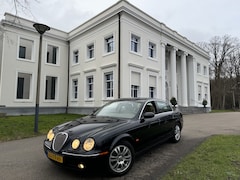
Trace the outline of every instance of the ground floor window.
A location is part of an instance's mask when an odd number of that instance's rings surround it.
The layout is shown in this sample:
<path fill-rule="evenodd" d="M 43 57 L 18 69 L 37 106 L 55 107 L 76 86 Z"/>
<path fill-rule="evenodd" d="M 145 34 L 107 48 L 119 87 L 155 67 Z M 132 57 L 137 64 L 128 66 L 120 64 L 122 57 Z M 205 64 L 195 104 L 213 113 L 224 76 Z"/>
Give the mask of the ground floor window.
<path fill-rule="evenodd" d="M 92 97 L 93 99 L 93 83 L 94 79 L 93 81 L 93 76 L 88 76 L 86 80 L 87 82 L 87 98 L 91 99 Z"/>
<path fill-rule="evenodd" d="M 113 97 L 113 72 L 108 72 L 110 73 L 106 73 L 104 74 L 105 78 L 105 89 L 106 97 L 108 98 L 109 97 Z"/>
<path fill-rule="evenodd" d="M 46 75 L 46 80 L 45 95 L 45 99 L 48 100 L 55 100 L 56 98 L 56 91 L 57 77 L 47 76 Z"/>
<path fill-rule="evenodd" d="M 18 73 L 17 82 L 17 91 L 16 98 L 19 99 L 30 99 L 30 91 L 32 76 L 32 74 L 22 73 Z"/>
<path fill-rule="evenodd" d="M 78 79 L 73 79 L 72 82 L 72 99 L 76 100 L 78 97 Z"/>
<path fill-rule="evenodd" d="M 139 97 L 139 88 L 140 90 L 139 86 L 135 85 L 131 85 L 131 97 Z"/>
<path fill-rule="evenodd" d="M 154 98 L 155 96 L 155 87 L 149 87 L 149 96 L 150 98 Z"/>
<path fill-rule="evenodd" d="M 198 101 L 201 101 L 202 99 L 202 86 L 200 85 L 198 85 Z"/>

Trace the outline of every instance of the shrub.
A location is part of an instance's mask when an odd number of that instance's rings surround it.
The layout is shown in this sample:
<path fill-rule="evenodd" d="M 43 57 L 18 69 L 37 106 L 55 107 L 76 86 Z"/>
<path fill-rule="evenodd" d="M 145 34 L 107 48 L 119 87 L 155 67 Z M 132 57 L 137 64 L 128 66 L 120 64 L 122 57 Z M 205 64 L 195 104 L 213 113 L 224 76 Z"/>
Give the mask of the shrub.
<path fill-rule="evenodd" d="M 205 98 L 202 102 L 202 104 L 204 107 L 205 108 L 207 104 L 208 103 L 206 99 Z"/>
<path fill-rule="evenodd" d="M 177 105 L 177 101 L 175 97 L 173 97 L 170 99 L 170 103 L 175 107 Z"/>

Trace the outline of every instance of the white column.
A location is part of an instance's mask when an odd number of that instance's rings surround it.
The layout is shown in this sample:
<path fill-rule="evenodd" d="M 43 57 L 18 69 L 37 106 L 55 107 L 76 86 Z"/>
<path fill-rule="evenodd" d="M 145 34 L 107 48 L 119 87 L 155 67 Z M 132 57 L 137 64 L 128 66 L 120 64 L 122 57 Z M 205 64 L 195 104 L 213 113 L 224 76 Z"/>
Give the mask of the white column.
<path fill-rule="evenodd" d="M 186 61 L 186 57 L 188 54 L 184 52 L 183 52 L 181 56 L 181 74 L 182 72 L 181 76 L 182 74 L 181 78 L 182 84 L 181 82 L 182 86 L 182 106 L 188 106 L 188 99 L 187 84 L 187 74 Z"/>
<path fill-rule="evenodd" d="M 176 73 L 176 52 L 178 49 L 174 47 L 171 50 L 171 57 L 169 58 L 171 58 L 170 62 L 171 60 L 170 64 L 171 62 L 171 96 L 176 98 L 177 100 L 177 88 Z"/>
<path fill-rule="evenodd" d="M 165 53 L 166 49 L 166 44 L 162 42 L 161 43 L 161 54 L 162 70 L 162 83 L 161 81 L 162 85 L 161 83 L 162 87 L 162 90 L 161 99 L 166 100 L 166 69 L 165 71 L 166 63 L 166 57 Z"/>
<path fill-rule="evenodd" d="M 197 99 L 198 95 L 197 90 L 196 75 L 197 71 L 196 65 L 196 61 L 194 57 L 190 56 L 187 63 L 188 63 L 188 68 L 189 66 L 188 70 L 189 84 L 189 93 L 188 91 L 189 97 L 189 105 L 192 106 L 197 106 Z"/>

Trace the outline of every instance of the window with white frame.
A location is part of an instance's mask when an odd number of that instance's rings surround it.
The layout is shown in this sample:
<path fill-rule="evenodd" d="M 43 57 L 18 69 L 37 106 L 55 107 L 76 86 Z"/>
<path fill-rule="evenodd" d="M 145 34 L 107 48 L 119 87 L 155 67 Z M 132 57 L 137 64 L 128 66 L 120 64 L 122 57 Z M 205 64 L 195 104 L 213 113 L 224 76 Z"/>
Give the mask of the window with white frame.
<path fill-rule="evenodd" d="M 134 52 L 139 53 L 140 51 L 140 37 L 133 34 L 131 34 L 131 51 Z"/>
<path fill-rule="evenodd" d="M 156 44 L 151 42 L 149 42 L 149 51 L 147 52 L 149 52 L 148 56 L 151 58 L 156 58 Z"/>
<path fill-rule="evenodd" d="M 32 60 L 33 52 L 33 40 L 23 39 L 25 38 L 20 38 L 19 47 L 18 58 L 28 60 Z"/>
<path fill-rule="evenodd" d="M 153 87 L 150 86 L 149 89 L 149 96 L 150 98 L 154 98 L 155 96 L 155 92 L 156 90 L 155 89 L 157 88 Z"/>
<path fill-rule="evenodd" d="M 131 72 L 131 97 L 140 97 L 140 85 L 141 83 L 140 80 L 141 82 L 140 77 L 140 73 L 136 72 Z"/>
<path fill-rule="evenodd" d="M 104 74 L 105 82 L 105 96 L 106 98 L 113 97 L 113 72 L 109 72 Z"/>
<path fill-rule="evenodd" d="M 199 63 L 197 63 L 197 73 L 200 74 L 201 72 L 201 64 Z"/>
<path fill-rule="evenodd" d="M 156 97 L 156 77 L 154 76 L 149 76 L 149 97 L 152 98 Z"/>
<path fill-rule="evenodd" d="M 206 75 L 207 75 L 207 67 L 205 65 L 203 68 L 203 74 Z"/>
<path fill-rule="evenodd" d="M 47 48 L 47 63 L 52 64 L 57 64 L 58 53 L 59 49 L 58 47 L 52 45 L 48 45 Z"/>
<path fill-rule="evenodd" d="M 207 100 L 208 98 L 208 87 L 206 85 L 204 88 L 204 99 Z"/>
<path fill-rule="evenodd" d="M 87 85 L 86 83 L 87 91 L 87 97 L 88 99 L 92 99 L 94 96 L 93 97 L 94 93 L 93 95 L 94 80 L 93 76 L 88 76 L 87 78 L 86 76 L 86 81 Z"/>
<path fill-rule="evenodd" d="M 139 97 L 139 93 L 140 89 L 139 91 L 140 87 L 135 85 L 131 85 L 131 97 Z"/>
<path fill-rule="evenodd" d="M 113 35 L 106 37 L 105 40 L 105 52 L 108 53 L 115 51 L 114 50 L 114 39 Z"/>
<path fill-rule="evenodd" d="M 78 98 L 78 79 L 72 79 L 72 99 L 75 100 Z"/>
<path fill-rule="evenodd" d="M 202 86 L 200 85 L 198 85 L 198 101 L 201 101 L 202 99 Z"/>
<path fill-rule="evenodd" d="M 94 44 L 93 43 L 88 45 L 87 46 L 87 58 L 90 59 L 94 58 Z"/>
<path fill-rule="evenodd" d="M 17 79 L 17 88 L 16 99 L 30 99 L 30 95 L 32 79 L 32 74 L 24 73 L 20 73 L 19 71 Z"/>
<path fill-rule="evenodd" d="M 79 52 L 80 51 L 76 50 L 74 51 L 73 52 L 73 64 L 75 64 L 79 63 Z"/>
<path fill-rule="evenodd" d="M 57 81 L 57 77 L 50 76 L 46 76 L 45 89 L 45 99 L 48 100 L 55 100 L 56 98 L 56 93 Z"/>

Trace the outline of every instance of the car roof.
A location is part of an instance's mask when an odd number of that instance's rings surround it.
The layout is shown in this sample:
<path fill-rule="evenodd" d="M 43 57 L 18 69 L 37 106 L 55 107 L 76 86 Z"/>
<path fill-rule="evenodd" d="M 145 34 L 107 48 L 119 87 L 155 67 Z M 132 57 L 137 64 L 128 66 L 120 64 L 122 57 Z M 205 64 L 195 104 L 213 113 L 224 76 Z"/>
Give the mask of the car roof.
<path fill-rule="evenodd" d="M 159 99 L 151 98 L 118 98 L 120 99 L 116 99 L 112 101 L 137 101 L 141 102 L 150 101 L 159 101 L 166 102 L 164 101 Z"/>

